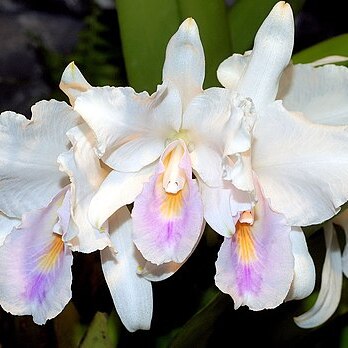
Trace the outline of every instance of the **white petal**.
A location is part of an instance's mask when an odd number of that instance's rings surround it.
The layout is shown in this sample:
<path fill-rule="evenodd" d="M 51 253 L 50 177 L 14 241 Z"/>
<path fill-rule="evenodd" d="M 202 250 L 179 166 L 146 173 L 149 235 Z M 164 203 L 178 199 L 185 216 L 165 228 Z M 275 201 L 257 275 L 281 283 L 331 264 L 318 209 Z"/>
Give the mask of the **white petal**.
<path fill-rule="evenodd" d="M 273 8 L 259 29 L 256 35 L 253 49 L 250 57 L 250 61 L 244 73 L 239 82 L 238 91 L 241 95 L 252 99 L 257 109 L 273 101 L 276 95 L 280 76 L 283 70 L 289 63 L 292 53 L 294 38 L 294 23 L 293 14 L 290 5 L 280 0 Z"/>
<path fill-rule="evenodd" d="M 202 91 L 202 86 L 204 78 L 205 68 L 205 61 L 203 48 L 200 40 L 198 28 L 196 22 L 191 18 L 187 18 L 180 26 L 177 32 L 173 35 L 168 44 L 166 52 L 166 56 L 163 71 L 163 81 L 169 84 L 173 84 L 180 92 L 183 106 L 183 110 L 185 110 L 191 99 Z"/>
<path fill-rule="evenodd" d="M 251 210 L 252 206 L 248 193 L 240 191 L 228 182 L 224 182 L 224 187 L 218 188 L 212 188 L 200 182 L 200 187 L 204 208 L 204 217 L 210 227 L 221 235 L 229 238 L 235 231 L 235 223 L 239 217 L 239 213 L 244 211 Z"/>
<path fill-rule="evenodd" d="M 347 99 L 348 77 L 348 68 L 343 66 L 329 65 L 315 68 L 309 64 L 289 65 L 282 76 L 277 97 L 279 99 L 283 99 L 283 103 L 287 110 L 304 112 L 305 117 L 316 123 L 332 125 L 348 125 L 348 104 Z"/>
<path fill-rule="evenodd" d="M 340 226 L 341 226 L 344 231 L 345 235 L 345 244 L 342 256 L 342 266 L 344 275 L 348 278 L 348 209 L 345 209 L 345 210 L 341 212 L 332 219 L 332 222 Z"/>
<path fill-rule="evenodd" d="M 302 328 L 312 328 L 320 325 L 327 321 L 332 316 L 336 310 L 340 301 L 342 286 L 342 274 L 341 253 L 340 248 L 333 225 L 330 223 L 324 227 L 326 249 L 327 248 L 322 274 L 321 286 L 319 294 L 315 304 L 309 311 L 299 316 L 294 318 L 296 324 Z"/>
<path fill-rule="evenodd" d="M 149 177 L 154 173 L 154 164 L 143 169 L 138 172 L 132 173 L 125 173 L 113 171 L 108 175 L 99 188 L 99 189 L 91 201 L 89 211 L 89 218 L 92 224 L 98 228 L 100 228 L 109 217 L 122 206 L 133 203 L 135 198 L 139 195 L 143 188 L 143 184 L 148 181 Z"/>
<path fill-rule="evenodd" d="M 253 144 L 252 161 L 252 166 L 257 174 L 266 195 L 269 199 L 274 210 L 284 214 L 292 226 L 303 226 L 321 223 L 330 218 L 339 211 L 340 207 L 348 198 L 348 153 L 345 148 L 348 141 L 348 128 L 319 125 L 308 121 L 299 114 L 287 112 L 278 100 L 263 110 L 255 124 L 254 132 L 255 140 Z"/>
<path fill-rule="evenodd" d="M 69 97 L 70 105 L 74 106 L 75 101 L 78 96 L 92 87 L 87 81 L 74 63 L 75 62 L 71 62 L 65 69 L 62 75 L 61 80 L 59 86 L 62 91 Z"/>
<path fill-rule="evenodd" d="M 285 301 L 302 299 L 310 295 L 314 289 L 315 283 L 315 266 L 312 258 L 308 250 L 306 241 L 305 236 L 301 228 L 296 227 L 292 227 L 290 235 L 291 240 L 292 244 L 292 250 L 294 257 L 295 264 L 294 265 L 294 277 L 288 294 Z"/>
<path fill-rule="evenodd" d="M 13 228 L 18 226 L 21 222 L 21 220 L 17 218 L 13 218 L 9 217 L 1 212 L 0 213 L 0 246 L 3 245 L 5 239 L 7 235 L 11 232 Z"/>
<path fill-rule="evenodd" d="M 28 120 L 24 116 L 11 112 L 3 112 L 0 117 L 0 178 L 1 184 L 0 209 L 9 216 L 20 217 L 23 213 L 46 206 L 56 193 L 69 183 L 67 176 L 58 170 L 57 158 L 60 153 L 67 150 L 69 142 L 65 134 L 67 130 L 77 125 L 81 120 L 76 113 L 66 103 L 51 100 L 37 102 L 32 108 L 32 119 Z"/>
<path fill-rule="evenodd" d="M 164 85 L 158 87 L 157 91 L 151 96 L 144 92 L 139 94 L 135 93 L 132 88 L 114 88 L 110 87 L 94 88 L 82 94 L 76 99 L 75 108 L 81 115 L 96 134 L 98 145 L 98 154 L 104 162 L 114 169 L 125 171 L 136 171 L 158 159 L 165 145 L 165 141 L 169 134 L 179 129 L 181 121 L 181 103 L 178 91 L 174 88 L 169 89 Z"/>
<path fill-rule="evenodd" d="M 123 323 L 130 333 L 140 329 L 145 330 L 150 329 L 153 308 L 152 287 L 151 282 L 138 275 L 138 268 L 143 266 L 145 262 L 139 251 L 135 247 L 131 238 L 132 230 L 132 224 L 129 211 L 125 206 L 110 218 L 110 227 L 111 237 L 116 253 L 112 249 L 108 248 L 101 251 L 102 268 L 114 302 L 115 307 Z"/>
<path fill-rule="evenodd" d="M 71 185 L 72 199 L 71 203 L 72 207 L 72 217 L 79 231 L 77 238 L 71 241 L 71 246 L 74 251 L 86 252 L 88 253 L 96 250 L 100 250 L 107 246 L 111 245 L 107 231 L 102 232 L 91 224 L 88 219 L 88 213 L 91 200 L 108 173 L 105 169 L 101 167 L 100 162 L 94 151 L 93 147 L 95 143 L 95 139 L 92 132 L 88 126 L 84 123 L 69 130 L 67 134 L 73 146 L 70 151 L 64 153 L 59 156 L 58 161 L 60 164 L 60 169 L 68 174 L 72 183 Z"/>
<path fill-rule="evenodd" d="M 232 90 L 237 90 L 238 84 L 246 69 L 249 63 L 251 51 L 247 51 L 244 55 L 238 54 L 234 54 L 230 57 L 229 57 L 220 64 L 217 71 L 217 76 L 220 83 L 225 87 Z"/>

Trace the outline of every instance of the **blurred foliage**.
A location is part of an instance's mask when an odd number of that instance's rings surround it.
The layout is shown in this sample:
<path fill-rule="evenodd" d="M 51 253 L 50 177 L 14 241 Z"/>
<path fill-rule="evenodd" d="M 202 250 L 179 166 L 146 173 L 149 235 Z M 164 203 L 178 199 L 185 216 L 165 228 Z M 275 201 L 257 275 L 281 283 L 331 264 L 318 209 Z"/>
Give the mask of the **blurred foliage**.
<path fill-rule="evenodd" d="M 84 25 L 79 34 L 78 41 L 74 50 L 70 55 L 63 55 L 60 53 L 49 50 L 36 39 L 37 45 L 37 51 L 41 58 L 45 71 L 44 75 L 49 85 L 52 86 L 52 98 L 62 99 L 62 92 L 57 89 L 62 73 L 67 65 L 73 61 L 84 74 L 86 79 L 93 85 L 99 86 L 108 85 L 118 86 L 119 85 L 125 85 L 126 81 L 123 56 L 119 39 L 116 13 L 108 11 L 106 13 L 113 15 L 106 21 L 105 14 L 98 6 L 94 5 L 84 19 Z M 112 27 L 107 25 L 112 21 Z"/>
<path fill-rule="evenodd" d="M 293 55 L 292 59 L 294 63 L 308 63 L 330 56 L 339 55 L 343 56 L 348 57 L 348 32 L 347 34 L 343 34 L 323 41 L 319 43 L 305 49 Z"/>

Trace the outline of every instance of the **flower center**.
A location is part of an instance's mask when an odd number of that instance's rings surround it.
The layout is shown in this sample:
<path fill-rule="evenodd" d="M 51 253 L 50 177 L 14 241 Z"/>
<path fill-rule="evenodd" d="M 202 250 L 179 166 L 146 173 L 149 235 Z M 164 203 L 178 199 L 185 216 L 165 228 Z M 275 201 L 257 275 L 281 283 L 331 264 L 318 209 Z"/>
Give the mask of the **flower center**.
<path fill-rule="evenodd" d="M 186 182 L 184 170 L 179 166 L 184 154 L 184 150 L 183 145 L 179 144 L 173 148 L 166 156 L 163 160 L 163 165 L 164 163 L 165 170 L 163 174 L 163 187 L 166 193 L 170 193 L 175 194 L 183 188 Z"/>

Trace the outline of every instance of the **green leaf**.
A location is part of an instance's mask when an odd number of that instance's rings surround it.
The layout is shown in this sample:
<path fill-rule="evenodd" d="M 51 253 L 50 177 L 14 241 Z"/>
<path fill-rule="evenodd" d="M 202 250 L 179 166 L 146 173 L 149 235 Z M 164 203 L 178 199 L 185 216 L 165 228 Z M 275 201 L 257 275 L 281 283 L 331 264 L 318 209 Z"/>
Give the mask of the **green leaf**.
<path fill-rule="evenodd" d="M 202 348 L 206 347 L 209 338 L 214 328 L 215 323 L 218 318 L 226 308 L 226 307 L 230 301 L 230 297 L 228 295 L 218 292 L 215 296 L 182 327 L 177 333 L 169 346 L 171 348 L 185 348 L 198 347 Z"/>
<path fill-rule="evenodd" d="M 248 50 L 252 49 L 254 38 L 258 29 L 273 7 L 279 0 L 237 0 L 230 9 L 228 15 L 230 33 L 234 50 L 237 53 L 243 53 Z M 291 6 L 295 15 L 301 8 L 305 0 L 289 0 L 288 2 Z"/>
<path fill-rule="evenodd" d="M 216 75 L 216 71 L 220 63 L 233 53 L 229 35 L 229 30 L 227 18 L 227 10 L 224 0 L 177 0 L 178 2 L 181 21 L 185 20 L 187 18 L 192 17 L 197 23 L 204 49 L 206 61 L 206 76 L 204 86 L 205 88 L 218 85 L 218 81 Z"/>
<path fill-rule="evenodd" d="M 162 70 L 165 54 L 165 49 L 170 38 L 177 30 L 180 24 L 177 4 L 175 0 L 130 0 L 117 0 L 116 5 L 120 29 L 120 34 L 128 81 L 129 85 L 139 92 L 145 90 L 151 93 L 156 90 L 156 85 L 160 84 L 162 80 Z"/>
<path fill-rule="evenodd" d="M 79 347 L 79 344 L 87 329 L 86 325 L 81 324 L 79 315 L 75 307 L 71 301 L 70 301 L 61 313 L 54 320 L 54 329 L 56 334 L 57 344 L 59 348 L 71 347 L 69 348 Z"/>
<path fill-rule="evenodd" d="M 115 343 L 113 339 L 108 334 L 108 317 L 106 313 L 97 312 L 94 317 L 80 346 L 82 348 L 91 348 L 89 347 L 98 348 L 111 348 L 115 347 Z"/>
<path fill-rule="evenodd" d="M 347 34 L 343 34 L 330 39 L 325 40 L 321 42 L 303 50 L 293 55 L 292 59 L 294 63 L 309 63 L 325 57 L 333 55 L 337 55 L 348 56 L 348 32 Z"/>

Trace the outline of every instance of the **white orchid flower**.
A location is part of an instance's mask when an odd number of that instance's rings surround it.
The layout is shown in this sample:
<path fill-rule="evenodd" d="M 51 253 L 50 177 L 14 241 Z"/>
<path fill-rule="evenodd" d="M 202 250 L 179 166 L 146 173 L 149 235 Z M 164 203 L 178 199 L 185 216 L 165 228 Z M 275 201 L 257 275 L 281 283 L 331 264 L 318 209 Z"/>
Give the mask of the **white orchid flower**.
<path fill-rule="evenodd" d="M 311 122 L 307 112 L 311 110 L 313 116 L 320 110 L 322 119 L 346 112 L 347 104 L 343 97 L 344 90 L 335 98 L 324 78 L 297 77 L 297 90 L 285 88 L 284 83 L 292 84 L 289 80 L 281 77 L 289 63 L 292 54 L 294 35 L 294 23 L 291 7 L 281 0 L 274 7 L 259 29 L 255 39 L 254 48 L 243 56 L 236 54 L 224 61 L 218 69 L 218 77 L 223 86 L 251 99 L 255 106 L 256 118 L 253 130 L 253 139 L 250 151 L 244 153 L 238 158 L 227 156 L 225 163 L 225 178 L 242 190 L 256 193 L 258 201 L 252 213 L 253 219 L 243 221 L 244 213 L 237 223 L 236 234 L 224 240 L 216 265 L 217 269 L 216 284 L 223 291 L 230 294 L 235 302 L 235 306 L 245 305 L 254 310 L 274 307 L 287 300 L 304 298 L 312 292 L 315 284 L 315 270 L 301 227 L 321 223 L 336 214 L 348 197 L 348 156 L 344 145 L 348 140 L 347 128 L 343 126 L 328 126 Z M 245 174 L 235 179 L 236 169 L 233 164 L 242 162 Z M 344 85 L 345 77 L 341 76 L 335 91 Z M 334 77 L 340 75 L 337 68 Z M 299 77 L 301 73 L 300 67 L 297 71 Z M 326 69 L 328 76 L 331 68 Z M 301 95 L 301 101 L 296 97 Z M 323 95 L 324 90 L 329 94 Z"/>
<path fill-rule="evenodd" d="M 82 120 L 75 111 L 65 103 L 52 100 L 36 103 L 32 109 L 32 116 L 30 120 L 13 112 L 4 112 L 0 116 L 2 148 L 0 152 L 0 175 L 3 195 L 0 200 L 0 226 L 5 231 L 1 236 L 4 240 L 0 249 L 0 258 L 2 262 L 0 273 L 0 305 L 7 311 L 16 315 L 32 315 L 35 323 L 42 324 L 59 314 L 71 298 L 71 285 L 72 279 L 71 268 L 73 260 L 72 251 L 89 252 L 102 249 L 103 264 L 114 264 L 113 270 L 103 270 L 113 298 L 123 298 L 122 304 L 115 304 L 121 319 L 129 331 L 149 328 L 152 315 L 152 295 L 151 284 L 137 275 L 137 267 L 143 264 L 129 236 L 129 212 L 121 211 L 113 218 L 109 228 L 110 238 L 106 230 L 103 234 L 88 223 L 86 208 L 91 194 L 105 176 L 105 170 L 99 166 L 99 160 L 89 152 L 92 139 L 85 124 L 81 124 Z M 115 246 L 113 234 L 123 231 L 119 234 L 125 237 L 116 244 L 118 255 L 106 250 L 105 246 Z M 71 177 L 62 172 L 59 167 L 66 169 Z M 68 152 L 70 144 L 67 133 L 73 146 Z M 56 161 L 60 158 L 60 166 Z"/>
<path fill-rule="evenodd" d="M 249 101 L 223 88 L 213 88 L 203 91 L 202 87 L 204 76 L 204 54 L 196 22 L 190 18 L 184 21 L 168 43 L 163 71 L 163 82 L 154 94 L 136 93 L 132 88 L 110 87 L 88 87 L 84 79 L 74 68 L 62 80 L 61 85 L 74 103 L 74 107 L 95 133 L 97 140 L 96 151 L 103 162 L 112 169 L 91 201 L 89 219 L 98 228 L 120 207 L 135 202 L 132 212 L 134 241 L 140 251 L 149 262 L 143 274 L 153 280 L 163 279 L 174 272 L 190 255 L 199 241 L 204 226 L 203 206 L 210 203 L 203 200 L 200 191 L 203 186 L 212 187 L 221 185 L 223 146 L 227 129 L 239 136 L 229 140 L 230 154 L 247 151 L 250 146 L 250 129 L 254 118 Z M 241 203 L 233 201 L 232 208 L 234 216 L 242 209 L 251 209 L 251 204 L 248 193 Z M 161 265 L 161 272 L 153 265 Z"/>

